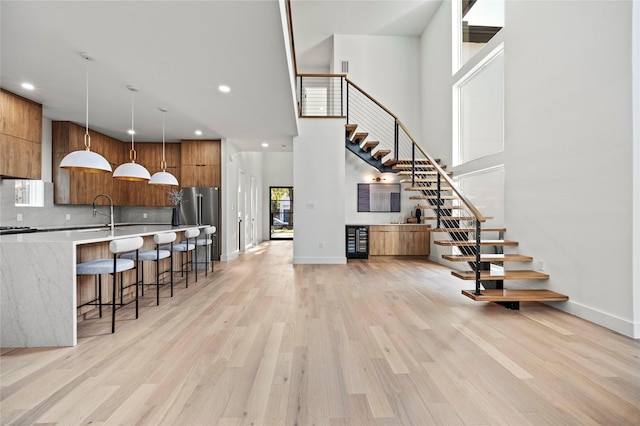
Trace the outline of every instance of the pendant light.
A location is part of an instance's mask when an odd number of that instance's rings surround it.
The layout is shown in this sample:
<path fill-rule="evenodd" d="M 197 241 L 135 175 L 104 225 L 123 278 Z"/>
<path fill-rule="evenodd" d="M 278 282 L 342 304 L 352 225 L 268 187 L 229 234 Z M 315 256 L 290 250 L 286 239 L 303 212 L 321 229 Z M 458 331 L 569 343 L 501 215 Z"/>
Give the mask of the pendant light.
<path fill-rule="evenodd" d="M 89 69 L 88 62 L 93 60 L 91 56 L 85 52 L 81 52 L 80 56 L 87 61 L 86 72 L 86 113 L 84 142 L 85 150 L 74 151 L 66 155 L 62 160 L 59 167 L 67 170 L 94 173 L 108 172 L 112 171 L 111 165 L 104 157 L 97 153 L 90 150 L 91 143 L 88 124 L 89 98 Z"/>
<path fill-rule="evenodd" d="M 131 138 L 130 162 L 124 163 L 116 168 L 116 169 L 113 173 L 113 178 L 121 180 L 134 181 L 148 181 L 151 176 L 147 169 L 143 166 L 136 163 L 137 155 L 135 149 L 134 134 L 135 136 L 134 117 L 134 95 L 137 90 L 134 86 L 128 84 L 127 89 L 132 92 L 132 129 L 130 130 Z"/>
<path fill-rule="evenodd" d="M 166 171 L 165 148 L 165 113 L 168 111 L 164 108 L 160 108 L 160 110 L 163 114 L 162 127 L 162 156 L 161 167 L 162 171 L 158 172 L 153 175 L 149 181 L 149 184 L 160 185 L 173 185 L 177 186 L 178 182 L 176 178 L 171 174 Z"/>

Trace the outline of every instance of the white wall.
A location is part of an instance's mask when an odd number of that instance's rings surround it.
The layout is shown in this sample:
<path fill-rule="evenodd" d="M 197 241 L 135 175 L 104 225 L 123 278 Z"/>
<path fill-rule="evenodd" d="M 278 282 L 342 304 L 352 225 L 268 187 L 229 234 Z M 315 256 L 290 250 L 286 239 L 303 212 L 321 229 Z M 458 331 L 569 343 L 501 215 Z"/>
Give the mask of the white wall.
<path fill-rule="evenodd" d="M 262 240 L 270 240 L 270 216 L 269 212 L 270 206 L 270 195 L 269 188 L 274 186 L 289 187 L 294 187 L 293 175 L 293 152 L 265 152 L 263 156 L 264 161 L 263 168 L 263 190 L 264 198 L 261 206 L 265 214 L 262 215 Z M 295 188 L 294 189 L 294 199 L 296 195 Z M 294 211 L 294 222 L 296 217 Z"/>
<path fill-rule="evenodd" d="M 554 304 L 559 308 L 627 335 L 638 337 L 637 313 L 634 321 L 632 270 L 632 186 L 633 174 L 632 155 L 631 2 L 586 1 L 582 2 L 562 1 L 550 2 L 520 1 L 506 3 L 504 35 L 505 51 L 505 212 L 506 237 L 520 242 L 519 252 L 545 262 L 545 270 L 551 277 L 549 281 L 521 283 L 507 282 L 509 288 L 521 286 L 550 289 L 569 296 L 569 302 Z M 422 88 L 424 135 L 431 153 L 446 159 L 451 149 L 447 126 L 451 126 L 451 59 L 449 50 L 451 35 L 451 3 L 444 1 L 421 39 L 423 83 Z M 576 6 L 580 8 L 580 20 L 575 19 Z M 540 22 L 545 22 L 545 30 L 540 32 Z"/>
<path fill-rule="evenodd" d="M 344 119 L 299 119 L 299 136 L 294 139 L 293 147 L 294 209 L 295 213 L 294 228 L 294 253 L 293 262 L 299 264 L 346 264 L 345 249 L 345 174 Z"/>
<path fill-rule="evenodd" d="M 505 83 L 505 136 L 506 182 L 505 187 L 507 236 L 519 240 L 522 252 L 544 261 L 551 278 L 545 287 L 570 296 L 569 302 L 561 305 L 563 309 L 628 335 L 633 335 L 631 216 L 632 185 L 631 56 L 631 2 L 586 1 L 579 3 L 580 19 L 575 21 L 576 2 L 506 2 Z M 539 22 L 545 22 L 545 31 L 539 31 Z"/>
<path fill-rule="evenodd" d="M 420 38 L 421 114 L 422 131 L 419 143 L 431 156 L 441 158 L 443 164 L 452 165 L 452 103 L 451 30 L 452 22 L 450 1 L 443 1 Z"/>
<path fill-rule="evenodd" d="M 348 78 L 374 98 L 380 102 L 402 121 L 413 135 L 419 135 L 421 130 L 420 123 L 420 109 L 419 86 L 420 82 L 419 65 L 419 41 L 417 37 L 366 36 L 355 35 L 334 35 L 333 73 L 341 73 L 341 61 L 349 61 L 349 67 Z"/>
<path fill-rule="evenodd" d="M 239 253 L 251 245 L 250 239 L 252 222 L 250 212 L 251 178 L 256 177 L 258 188 L 257 213 L 255 219 L 257 226 L 257 235 L 260 242 L 262 233 L 262 222 L 261 218 L 264 213 L 263 174 L 263 152 L 239 152 L 233 140 L 229 139 L 223 139 L 221 144 L 222 202 L 222 227 L 224 231 L 221 235 L 222 239 L 221 248 L 221 261 L 235 260 Z M 242 224 L 238 220 L 242 218 Z"/>
<path fill-rule="evenodd" d="M 415 209 L 418 203 L 414 200 L 409 199 L 412 193 L 403 189 L 409 185 L 405 184 L 401 184 L 401 199 L 400 204 L 401 212 L 387 213 L 378 212 L 374 213 L 370 212 L 357 212 L 357 183 L 375 183 L 373 179 L 377 177 L 385 178 L 379 183 L 396 183 L 400 181 L 400 176 L 393 173 L 381 173 L 358 157 L 353 153 L 343 148 L 345 155 L 345 216 L 346 224 L 364 225 L 371 224 L 388 224 L 394 222 L 405 222 L 411 211 L 415 214 Z"/>
<path fill-rule="evenodd" d="M 640 338 L 640 2 L 634 2 L 633 7 L 633 41 L 632 45 L 633 59 L 633 112 L 632 116 L 634 121 L 633 152 L 633 168 L 634 172 L 633 185 L 633 212 L 632 216 L 634 221 L 633 230 L 633 245 L 634 245 L 632 258 L 634 263 L 633 272 L 634 314 L 634 337 Z"/>

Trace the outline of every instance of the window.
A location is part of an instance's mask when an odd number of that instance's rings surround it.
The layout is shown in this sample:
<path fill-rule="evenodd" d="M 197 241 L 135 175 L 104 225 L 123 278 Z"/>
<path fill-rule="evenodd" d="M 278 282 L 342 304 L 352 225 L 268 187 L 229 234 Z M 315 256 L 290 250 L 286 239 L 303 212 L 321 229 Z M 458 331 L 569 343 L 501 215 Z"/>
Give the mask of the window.
<path fill-rule="evenodd" d="M 270 240 L 281 239 L 293 239 L 294 234 L 293 227 L 293 187 L 270 187 Z"/>
<path fill-rule="evenodd" d="M 22 207 L 44 207 L 44 185 L 43 181 L 31 180 L 15 180 L 15 206 Z"/>
<path fill-rule="evenodd" d="M 459 40 L 457 44 L 458 60 L 458 66 L 453 68 L 458 69 L 464 65 L 468 60 L 477 54 L 496 33 L 504 27 L 504 0 L 461 0 L 459 4 L 456 16 L 460 16 L 457 27 L 455 39 Z"/>
<path fill-rule="evenodd" d="M 457 153 L 454 145 L 454 161 L 456 165 L 504 151 L 504 53 L 501 48 L 496 52 L 484 60 L 478 68 L 467 77 L 462 79 L 453 90 L 457 92 L 458 110 L 458 134 Z"/>

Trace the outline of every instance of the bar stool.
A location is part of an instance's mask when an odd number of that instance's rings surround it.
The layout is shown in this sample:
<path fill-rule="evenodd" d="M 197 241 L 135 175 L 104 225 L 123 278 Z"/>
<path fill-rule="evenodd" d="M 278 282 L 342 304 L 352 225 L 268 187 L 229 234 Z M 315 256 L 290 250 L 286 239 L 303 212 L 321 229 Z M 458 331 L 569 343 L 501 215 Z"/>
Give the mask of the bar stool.
<path fill-rule="evenodd" d="M 76 265 L 76 275 L 98 275 L 98 290 L 97 304 L 95 299 L 89 303 L 81 305 L 94 304 L 99 305 L 100 317 L 102 316 L 102 297 L 101 274 L 111 274 L 113 277 L 112 304 L 112 333 L 116 332 L 115 331 L 116 291 L 117 283 L 117 273 L 120 272 L 120 307 L 124 306 L 122 294 L 124 289 L 128 288 L 135 285 L 136 289 L 135 299 L 127 303 L 135 301 L 136 309 L 136 320 L 138 317 L 138 289 L 137 285 L 138 277 L 138 271 L 136 267 L 138 249 L 143 246 L 143 241 L 142 237 L 131 237 L 133 238 L 118 239 L 110 241 L 109 246 L 109 250 L 113 255 L 113 259 L 97 259 L 80 263 Z M 136 283 L 131 285 L 123 286 L 122 279 L 122 271 L 136 269 Z M 136 260 L 119 258 L 118 253 L 134 251 L 136 254 Z"/>
<path fill-rule="evenodd" d="M 196 268 L 199 263 L 203 263 L 197 261 L 197 247 L 202 246 L 206 247 L 206 253 L 208 253 L 208 260 L 204 262 L 206 266 L 205 270 L 205 274 L 207 277 L 210 262 L 211 268 L 213 273 L 213 261 L 212 252 L 213 242 L 213 238 L 215 238 L 216 228 L 215 226 L 210 226 L 203 229 L 204 236 L 196 240 Z M 208 246 L 212 246 L 211 248 Z"/>
<path fill-rule="evenodd" d="M 171 250 L 160 249 L 161 244 L 173 243 L 177 237 L 175 232 L 168 232 L 164 233 L 159 233 L 152 236 L 157 247 L 153 250 L 139 250 L 137 256 L 138 262 L 151 261 L 155 262 L 156 276 L 156 282 L 145 284 L 148 285 L 156 285 L 156 293 L 157 305 L 159 305 L 160 296 L 159 296 L 161 284 L 159 279 L 160 275 L 159 266 L 160 260 L 168 258 L 170 259 L 170 277 L 171 297 L 173 297 L 173 258 Z M 120 258 L 130 259 L 134 260 L 136 257 L 136 253 L 134 250 L 133 252 L 123 253 Z M 140 284 L 142 289 L 141 297 L 144 297 L 144 268 L 142 268 Z M 167 271 L 163 271 L 165 274 Z"/>
<path fill-rule="evenodd" d="M 192 266 L 193 262 L 193 254 L 190 260 L 190 252 L 195 250 L 196 245 L 195 244 L 197 238 L 200 234 L 200 230 L 197 228 L 189 228 L 184 230 L 184 235 L 187 240 L 176 244 L 175 243 L 167 244 L 160 246 L 160 250 L 169 250 L 172 252 L 181 252 L 181 272 L 183 276 L 186 271 L 186 288 L 188 288 L 188 282 L 189 270 Z M 195 274 L 195 280 L 197 283 L 197 268 Z M 186 261 L 183 259 L 186 253 Z"/>

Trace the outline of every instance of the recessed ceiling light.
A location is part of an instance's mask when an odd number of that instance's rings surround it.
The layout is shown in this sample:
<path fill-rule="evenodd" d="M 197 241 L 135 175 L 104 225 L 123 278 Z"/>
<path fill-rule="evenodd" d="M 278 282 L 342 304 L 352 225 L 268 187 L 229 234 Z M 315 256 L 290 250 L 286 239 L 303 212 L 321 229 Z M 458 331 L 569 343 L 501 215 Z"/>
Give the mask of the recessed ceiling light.
<path fill-rule="evenodd" d="M 261 145 L 261 146 L 266 148 L 267 146 L 268 148 L 269 144 L 265 142 L 264 141 Z"/>
<path fill-rule="evenodd" d="M 195 133 L 197 136 L 201 136 L 202 135 L 202 131 L 200 130 L 196 130 Z"/>
<path fill-rule="evenodd" d="M 231 92 L 230 91 L 230 87 L 225 85 L 220 85 L 218 88 L 220 92 L 227 93 Z"/>
<path fill-rule="evenodd" d="M 22 83 L 22 88 L 26 89 L 27 90 L 34 90 L 34 88 L 35 88 L 33 84 L 26 82 L 24 83 Z"/>
<path fill-rule="evenodd" d="M 126 132 L 130 135 L 134 135 L 137 133 L 132 129 L 130 129 Z"/>

